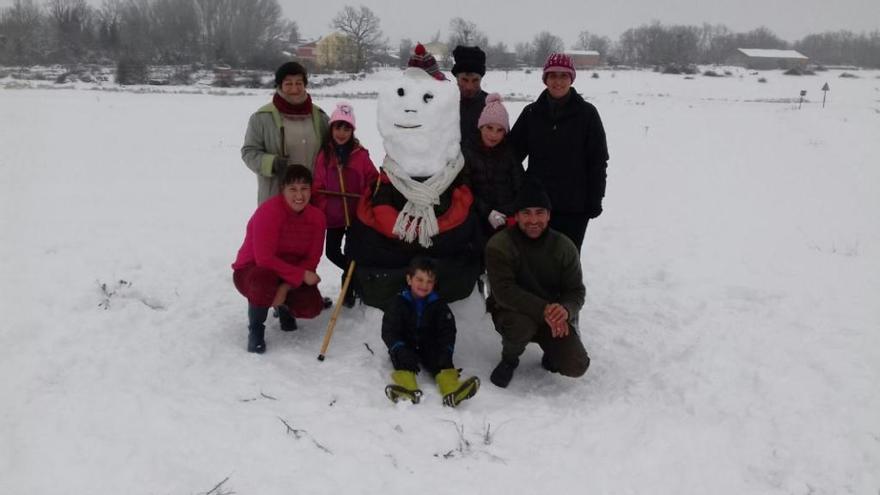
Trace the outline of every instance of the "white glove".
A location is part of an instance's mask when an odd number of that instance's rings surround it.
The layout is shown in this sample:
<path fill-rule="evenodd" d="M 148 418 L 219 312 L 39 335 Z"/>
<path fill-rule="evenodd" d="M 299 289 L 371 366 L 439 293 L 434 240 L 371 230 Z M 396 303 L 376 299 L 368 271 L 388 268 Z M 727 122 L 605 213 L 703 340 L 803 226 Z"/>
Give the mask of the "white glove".
<path fill-rule="evenodd" d="M 494 229 L 498 229 L 506 224 L 506 215 L 495 210 L 492 210 L 488 217 L 488 221 Z"/>

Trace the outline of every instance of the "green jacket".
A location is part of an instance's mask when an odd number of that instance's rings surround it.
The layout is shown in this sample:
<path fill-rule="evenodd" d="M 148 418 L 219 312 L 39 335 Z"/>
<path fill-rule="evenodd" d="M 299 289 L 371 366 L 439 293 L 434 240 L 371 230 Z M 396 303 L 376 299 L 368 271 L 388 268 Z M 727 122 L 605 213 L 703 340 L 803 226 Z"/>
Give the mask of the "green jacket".
<path fill-rule="evenodd" d="M 282 131 L 283 123 L 281 115 L 273 104 L 269 103 L 260 108 L 250 117 L 243 145 L 241 149 L 241 155 L 244 162 L 257 176 L 258 188 L 258 204 L 262 204 L 266 200 L 279 192 L 279 178 L 273 174 L 273 164 L 275 157 L 282 154 Z M 323 142 L 324 137 L 329 131 L 328 116 L 321 108 L 313 104 L 312 113 L 312 120 L 319 143 Z"/>
<path fill-rule="evenodd" d="M 486 250 L 486 263 L 492 298 L 497 308 L 524 314 L 539 324 L 544 322 L 543 311 L 546 304 L 561 303 L 568 311 L 570 324 L 574 327 L 585 299 L 585 289 L 578 250 L 566 236 L 549 228 L 539 239 L 530 239 L 514 225 L 496 234 L 489 240 Z"/>

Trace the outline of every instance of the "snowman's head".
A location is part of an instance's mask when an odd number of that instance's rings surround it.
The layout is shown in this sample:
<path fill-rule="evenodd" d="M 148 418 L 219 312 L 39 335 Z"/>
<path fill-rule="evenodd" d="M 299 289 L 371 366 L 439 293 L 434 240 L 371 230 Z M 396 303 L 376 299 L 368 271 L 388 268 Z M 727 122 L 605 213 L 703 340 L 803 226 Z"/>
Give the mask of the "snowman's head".
<path fill-rule="evenodd" d="M 412 177 L 432 177 L 460 153 L 459 92 L 456 85 L 448 81 L 438 81 L 421 69 L 407 68 L 400 79 L 387 85 L 379 94 L 378 105 L 378 125 L 386 153 L 393 159 Z"/>

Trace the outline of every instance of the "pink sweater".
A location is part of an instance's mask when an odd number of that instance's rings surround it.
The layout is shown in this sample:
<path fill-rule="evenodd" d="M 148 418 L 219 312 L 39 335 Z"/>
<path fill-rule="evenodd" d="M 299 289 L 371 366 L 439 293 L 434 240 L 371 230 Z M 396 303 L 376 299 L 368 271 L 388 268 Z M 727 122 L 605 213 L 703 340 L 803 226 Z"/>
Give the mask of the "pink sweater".
<path fill-rule="evenodd" d="M 327 227 L 332 228 L 346 227 L 342 197 L 337 195 L 319 193 L 321 189 L 340 193 L 339 171 L 336 156 L 323 149 L 317 155 L 314 166 L 314 174 L 312 203 L 326 213 Z M 341 169 L 346 193 L 361 194 L 375 186 L 379 174 L 366 149 L 359 146 L 352 151 L 347 164 Z M 349 214 L 351 219 L 355 217 L 358 202 L 358 198 L 347 198 Z"/>
<path fill-rule="evenodd" d="M 259 206 L 247 224 L 245 239 L 232 266 L 234 270 L 256 265 L 273 270 L 286 282 L 295 288 L 302 284 L 305 271 L 315 271 L 322 255 L 326 226 L 324 214 L 316 207 L 309 205 L 300 213 L 293 212 L 286 203 L 282 194 L 278 194 Z"/>

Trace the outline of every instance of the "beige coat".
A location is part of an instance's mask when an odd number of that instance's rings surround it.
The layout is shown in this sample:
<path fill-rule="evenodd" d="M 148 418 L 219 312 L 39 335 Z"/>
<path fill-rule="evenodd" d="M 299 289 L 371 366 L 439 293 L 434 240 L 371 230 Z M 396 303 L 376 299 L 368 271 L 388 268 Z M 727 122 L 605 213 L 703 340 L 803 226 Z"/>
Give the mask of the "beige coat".
<path fill-rule="evenodd" d="M 282 155 L 282 135 L 283 121 L 280 113 L 273 104 L 269 103 L 260 108 L 250 117 L 243 145 L 241 149 L 242 161 L 257 175 L 258 191 L 258 204 L 262 204 L 266 200 L 279 192 L 279 184 L 280 178 L 273 173 L 273 163 L 276 156 Z M 319 149 L 325 135 L 329 132 L 328 116 L 321 108 L 313 104 L 312 121 L 318 138 L 315 152 Z"/>

